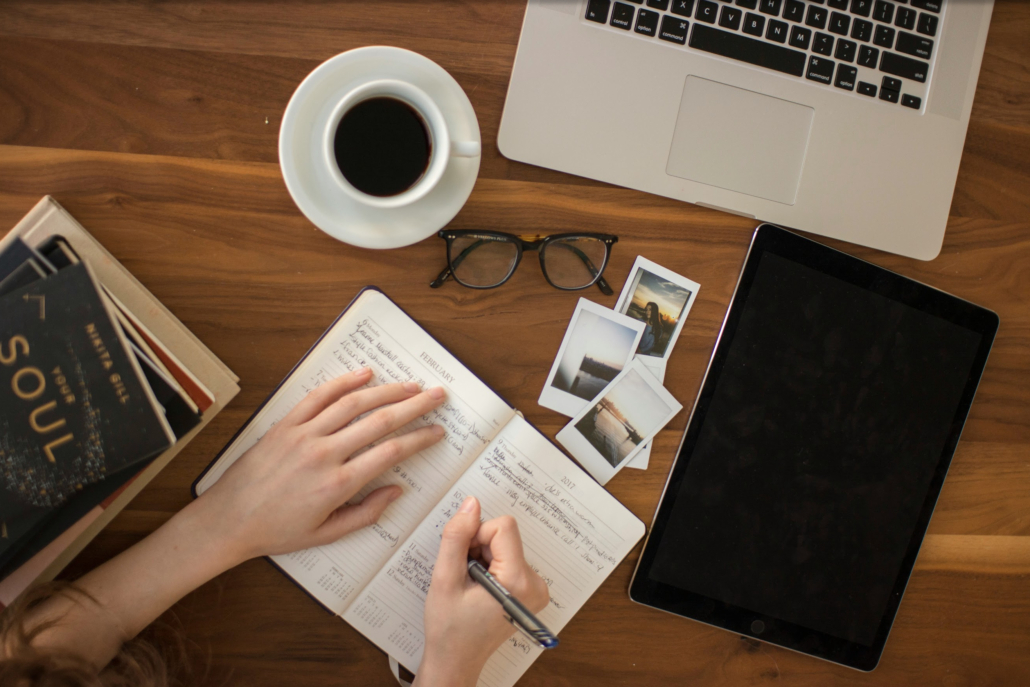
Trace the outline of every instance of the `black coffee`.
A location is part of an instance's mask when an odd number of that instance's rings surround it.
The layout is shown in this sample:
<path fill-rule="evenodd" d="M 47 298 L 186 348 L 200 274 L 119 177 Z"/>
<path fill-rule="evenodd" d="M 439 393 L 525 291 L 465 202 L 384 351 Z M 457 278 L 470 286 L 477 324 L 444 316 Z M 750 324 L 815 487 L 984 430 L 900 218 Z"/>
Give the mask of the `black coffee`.
<path fill-rule="evenodd" d="M 382 197 L 398 195 L 412 187 L 425 173 L 431 157 L 431 140 L 421 116 L 407 103 L 391 97 L 375 97 L 357 104 L 343 116 L 335 134 L 334 151 L 336 161 L 343 176 L 357 189 L 367 194 Z"/>

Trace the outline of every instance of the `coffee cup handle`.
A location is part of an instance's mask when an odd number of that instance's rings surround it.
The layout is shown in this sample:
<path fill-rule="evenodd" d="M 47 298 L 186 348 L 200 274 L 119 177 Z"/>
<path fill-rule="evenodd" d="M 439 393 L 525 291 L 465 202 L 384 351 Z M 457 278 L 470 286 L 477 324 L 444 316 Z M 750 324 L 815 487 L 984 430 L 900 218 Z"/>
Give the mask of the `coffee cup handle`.
<path fill-rule="evenodd" d="M 481 143 L 474 141 L 452 141 L 451 149 L 452 156 L 468 158 L 477 157 L 481 155 Z"/>

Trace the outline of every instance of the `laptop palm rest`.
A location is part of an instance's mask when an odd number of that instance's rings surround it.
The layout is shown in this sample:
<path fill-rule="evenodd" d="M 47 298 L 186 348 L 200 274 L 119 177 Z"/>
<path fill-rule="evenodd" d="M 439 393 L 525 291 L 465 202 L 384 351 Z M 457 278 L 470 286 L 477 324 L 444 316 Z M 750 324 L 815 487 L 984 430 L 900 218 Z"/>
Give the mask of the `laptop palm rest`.
<path fill-rule="evenodd" d="M 790 205 L 794 204 L 802 171 L 814 114 L 814 108 L 694 76 L 687 76 L 666 171 L 669 175 Z"/>

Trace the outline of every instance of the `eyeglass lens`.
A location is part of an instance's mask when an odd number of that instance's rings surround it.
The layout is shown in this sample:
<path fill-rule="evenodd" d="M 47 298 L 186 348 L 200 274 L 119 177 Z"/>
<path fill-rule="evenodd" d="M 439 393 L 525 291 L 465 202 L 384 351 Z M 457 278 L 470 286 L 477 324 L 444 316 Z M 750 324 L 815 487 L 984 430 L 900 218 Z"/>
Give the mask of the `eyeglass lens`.
<path fill-rule="evenodd" d="M 479 236 L 460 236 L 451 241 L 449 260 L 454 277 L 461 283 L 476 287 L 491 287 L 503 282 L 514 267 L 518 254 L 518 249 L 515 243 L 491 237 Z"/>
<path fill-rule="evenodd" d="M 593 283 L 604 265 L 607 249 L 603 240 L 593 237 L 571 237 L 553 240 L 546 245 L 542 254 L 542 264 L 548 278 L 557 287 L 567 289 L 583 288 Z"/>

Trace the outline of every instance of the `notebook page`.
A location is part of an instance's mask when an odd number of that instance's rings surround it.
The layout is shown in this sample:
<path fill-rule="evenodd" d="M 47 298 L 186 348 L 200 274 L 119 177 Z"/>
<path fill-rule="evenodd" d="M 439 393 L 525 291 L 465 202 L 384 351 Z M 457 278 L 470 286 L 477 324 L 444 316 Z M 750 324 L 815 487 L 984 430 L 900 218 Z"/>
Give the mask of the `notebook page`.
<path fill-rule="evenodd" d="M 392 484 L 400 485 L 405 493 L 388 507 L 377 524 L 353 533 L 329 545 L 272 557 L 275 563 L 325 606 L 340 615 L 352 598 L 376 573 L 509 419 L 515 416 L 515 411 L 379 291 L 366 291 L 337 323 L 221 457 L 196 488 L 199 494 L 211 486 L 240 455 L 250 448 L 311 390 L 346 372 L 366 365 L 374 370 L 372 385 L 412 379 L 425 387 L 443 386 L 449 391 L 445 405 L 402 428 L 401 432 L 430 423 L 442 424 L 448 430 L 445 439 L 370 482 L 351 501 L 356 502 L 375 489 Z"/>
<path fill-rule="evenodd" d="M 509 514 L 517 519 L 527 561 L 549 584 L 550 603 L 538 616 L 555 633 L 564 627 L 644 534 L 644 524 L 521 417 L 516 416 L 450 490 L 347 610 L 343 618 L 407 668 L 417 670 L 424 648 L 423 611 L 443 528 L 468 494 L 480 499 L 483 519 Z M 514 684 L 543 650 L 532 645 L 521 633 L 514 634 L 488 661 L 479 679 L 480 687 L 508 687 Z"/>

